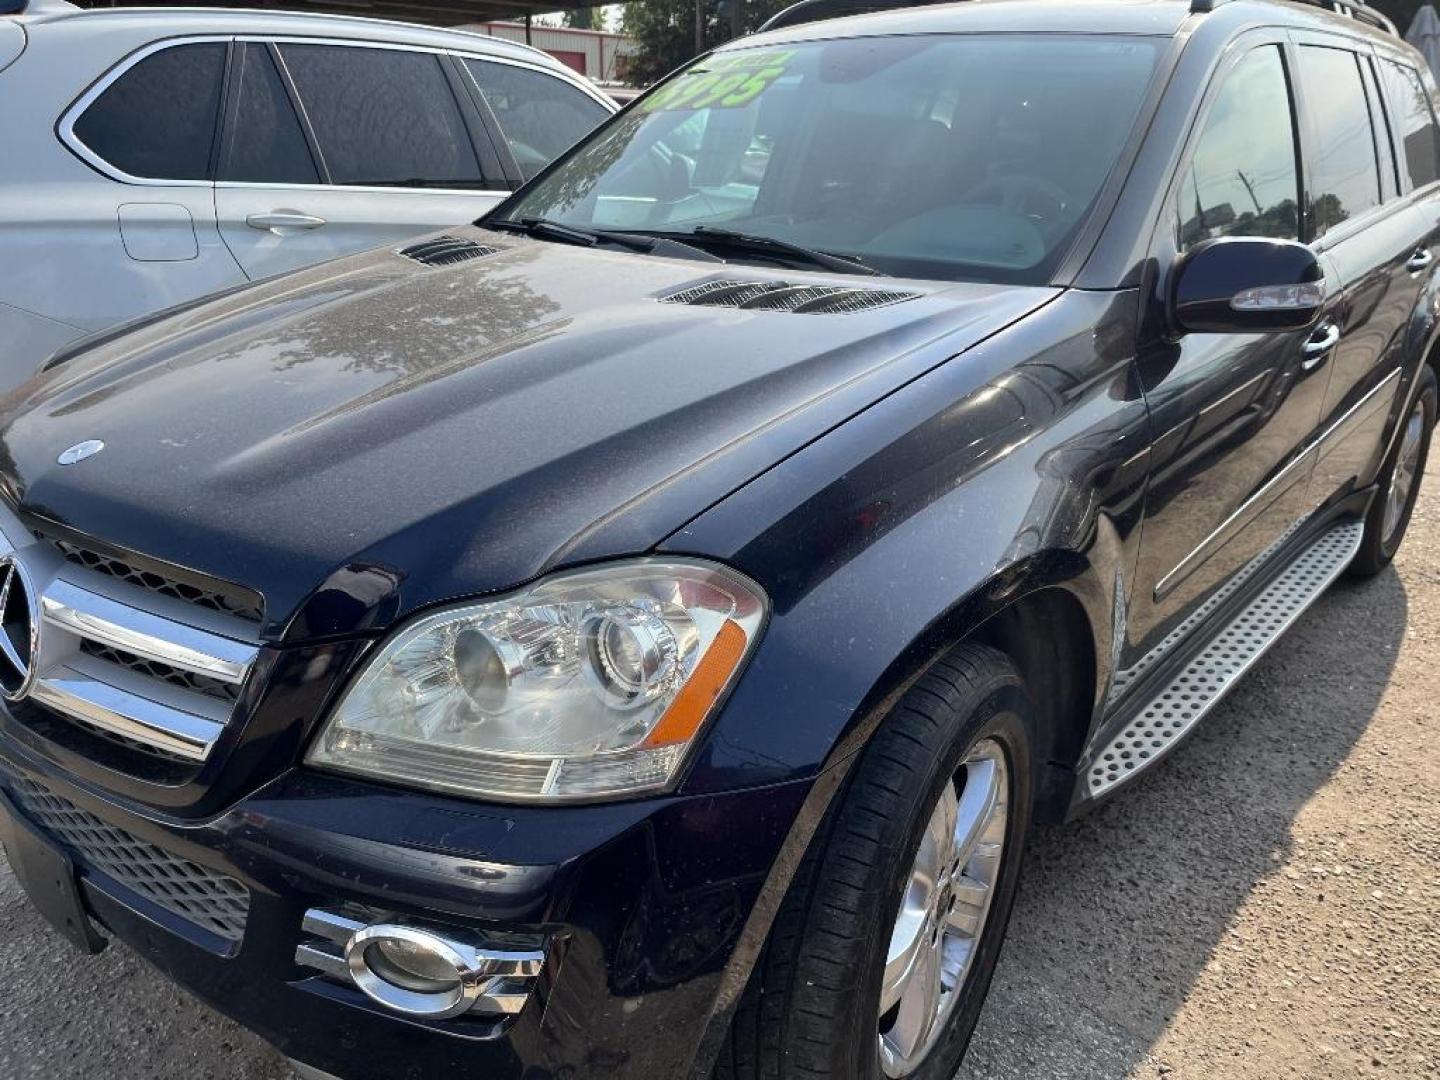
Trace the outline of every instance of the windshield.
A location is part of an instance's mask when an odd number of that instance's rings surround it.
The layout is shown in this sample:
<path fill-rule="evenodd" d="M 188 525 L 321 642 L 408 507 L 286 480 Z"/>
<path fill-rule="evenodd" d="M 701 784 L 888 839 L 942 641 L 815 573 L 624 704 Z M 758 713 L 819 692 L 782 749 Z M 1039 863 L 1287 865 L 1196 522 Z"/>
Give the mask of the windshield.
<path fill-rule="evenodd" d="M 733 230 L 858 259 L 878 271 L 899 276 L 1037 284 L 1046 282 L 1088 213 L 1128 138 L 1155 65 L 1157 46 L 1153 39 L 1084 35 L 990 34 L 856 38 L 724 51 L 699 60 L 586 141 L 550 174 L 493 215 L 510 220 L 546 219 L 577 228 L 687 235 L 698 226 Z"/>

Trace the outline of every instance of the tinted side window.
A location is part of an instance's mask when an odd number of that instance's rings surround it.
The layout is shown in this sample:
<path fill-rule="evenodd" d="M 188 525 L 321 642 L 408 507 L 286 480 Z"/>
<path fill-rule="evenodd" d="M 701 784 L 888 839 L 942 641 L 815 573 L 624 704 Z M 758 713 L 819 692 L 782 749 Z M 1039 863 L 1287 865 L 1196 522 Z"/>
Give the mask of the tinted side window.
<path fill-rule="evenodd" d="M 1404 148 L 1407 170 L 1412 186 L 1416 188 L 1440 179 L 1440 139 L 1425 88 L 1413 70 L 1388 60 L 1382 60 L 1379 65 L 1396 132 Z"/>
<path fill-rule="evenodd" d="M 74 134 L 101 158 L 130 175 L 150 179 L 207 180 L 222 86 L 226 47 L 223 42 L 189 44 L 162 49 L 129 68 L 90 105 L 73 125 Z"/>
<path fill-rule="evenodd" d="M 467 64 L 485 95 L 524 177 L 530 178 L 609 115 L 603 107 L 578 89 L 555 77 L 523 67 L 470 59 Z"/>
<path fill-rule="evenodd" d="M 1179 203 L 1177 207 L 1179 241 L 1183 250 L 1207 239 L 1225 236 L 1261 236 L 1298 239 L 1299 191 L 1291 106 L 1284 63 L 1278 46 L 1263 46 L 1247 54 L 1225 77 L 1209 111 L 1189 165 L 1181 177 Z"/>
<path fill-rule="evenodd" d="M 327 45 L 283 44 L 278 46 L 309 118 L 333 184 L 432 187 L 482 187 L 481 171 L 461 114 L 438 57 L 430 53 Z"/>
<path fill-rule="evenodd" d="M 226 150 L 218 172 L 218 179 L 229 181 L 316 184 L 320 179 L 300 124 L 269 51 L 265 46 L 251 43 L 244 45 L 236 73 L 233 112 L 228 125 Z"/>
<path fill-rule="evenodd" d="M 1362 213 L 1380 203 L 1380 180 L 1370 114 L 1356 56 L 1345 50 L 1314 46 L 1300 47 L 1300 74 L 1307 110 L 1316 121 L 1310 124 L 1311 141 L 1307 146 L 1307 164 L 1315 237 L 1337 224 Z"/>
<path fill-rule="evenodd" d="M 1361 58 L 1360 66 L 1376 141 L 1377 157 L 1380 166 L 1381 192 L 1382 202 L 1397 197 L 1400 192 L 1399 168 L 1391 128 L 1392 121 L 1385 108 L 1372 61 L 1368 58 Z"/>

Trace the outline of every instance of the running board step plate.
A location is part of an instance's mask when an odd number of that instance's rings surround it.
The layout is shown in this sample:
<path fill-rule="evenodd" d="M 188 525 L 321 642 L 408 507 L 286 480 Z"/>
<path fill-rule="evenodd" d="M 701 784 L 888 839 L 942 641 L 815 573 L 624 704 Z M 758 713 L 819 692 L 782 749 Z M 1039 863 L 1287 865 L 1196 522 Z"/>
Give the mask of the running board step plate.
<path fill-rule="evenodd" d="M 1093 798 L 1106 794 L 1159 760 L 1205 717 L 1235 684 L 1347 567 L 1361 544 L 1364 523 L 1349 520 L 1332 528 L 1305 550 L 1226 625 L 1145 705 L 1110 743 L 1094 755 L 1086 775 L 1088 795 Z"/>

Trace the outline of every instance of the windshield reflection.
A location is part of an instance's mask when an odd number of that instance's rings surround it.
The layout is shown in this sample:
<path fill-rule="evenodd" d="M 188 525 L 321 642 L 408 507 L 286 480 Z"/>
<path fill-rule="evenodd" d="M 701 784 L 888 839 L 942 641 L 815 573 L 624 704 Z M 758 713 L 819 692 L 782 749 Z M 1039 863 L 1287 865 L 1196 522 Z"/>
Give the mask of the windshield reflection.
<path fill-rule="evenodd" d="M 861 260 L 887 274 L 1030 284 L 1045 282 L 1079 229 L 1126 142 L 1154 68 L 1157 47 L 1150 39 L 1079 35 L 995 35 L 923 35 L 852 39 L 725 50 L 697 61 L 588 140 L 551 174 L 495 214 L 512 220 L 543 219 L 579 228 L 687 235 L 699 226 L 715 226 Z"/>

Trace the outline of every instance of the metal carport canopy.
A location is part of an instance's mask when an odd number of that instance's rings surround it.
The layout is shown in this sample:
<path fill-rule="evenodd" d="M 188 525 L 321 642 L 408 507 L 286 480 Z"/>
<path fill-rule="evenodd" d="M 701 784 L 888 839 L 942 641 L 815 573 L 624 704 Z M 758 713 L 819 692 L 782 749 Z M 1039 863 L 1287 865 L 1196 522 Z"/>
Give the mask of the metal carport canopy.
<path fill-rule="evenodd" d="M 237 0 L 231 3 L 212 4 L 198 3 L 193 0 L 142 0 L 131 3 L 116 3 L 112 0 L 78 1 L 82 7 L 206 7 L 307 12 L 364 16 L 443 26 L 498 20 L 523 20 L 524 16 L 558 12 L 577 5 L 560 3 L 555 0 Z"/>

